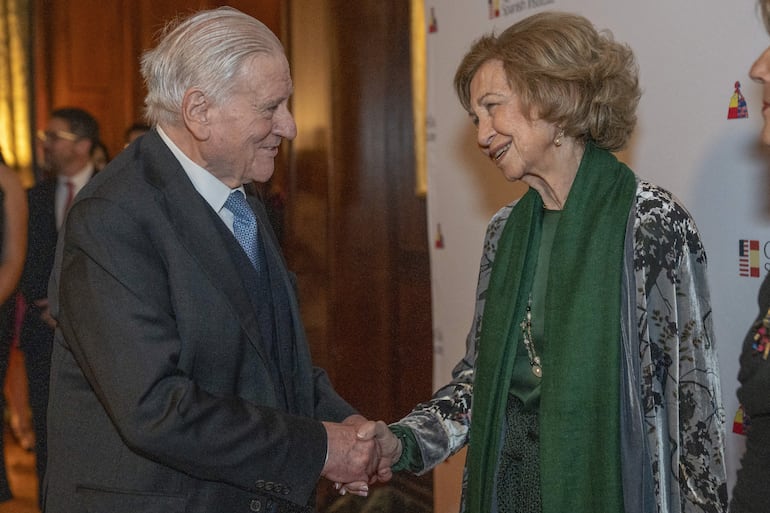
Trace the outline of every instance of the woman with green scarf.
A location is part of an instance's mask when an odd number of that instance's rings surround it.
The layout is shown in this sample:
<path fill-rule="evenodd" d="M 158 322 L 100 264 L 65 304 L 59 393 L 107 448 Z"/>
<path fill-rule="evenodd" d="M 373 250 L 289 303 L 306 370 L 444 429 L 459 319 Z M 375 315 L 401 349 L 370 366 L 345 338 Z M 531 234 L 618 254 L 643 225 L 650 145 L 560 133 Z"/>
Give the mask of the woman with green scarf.
<path fill-rule="evenodd" d="M 624 148 L 634 128 L 640 91 L 632 50 L 598 31 L 582 16 L 544 11 L 520 21 L 498 35 L 488 35 L 475 42 L 457 69 L 454 88 L 477 129 L 477 144 L 509 181 L 521 180 L 531 187 L 521 199 L 501 209 L 488 225 L 479 275 L 474 321 L 467 340 L 467 355 L 453 370 L 453 381 L 389 429 L 381 422 L 375 428 L 383 454 L 382 475 L 401 469 L 423 474 L 468 444 L 463 499 L 464 512 L 629 513 L 724 512 L 727 500 L 723 449 L 724 420 L 706 274 L 706 257 L 696 226 L 686 210 L 670 193 L 639 178 L 610 152 Z"/>

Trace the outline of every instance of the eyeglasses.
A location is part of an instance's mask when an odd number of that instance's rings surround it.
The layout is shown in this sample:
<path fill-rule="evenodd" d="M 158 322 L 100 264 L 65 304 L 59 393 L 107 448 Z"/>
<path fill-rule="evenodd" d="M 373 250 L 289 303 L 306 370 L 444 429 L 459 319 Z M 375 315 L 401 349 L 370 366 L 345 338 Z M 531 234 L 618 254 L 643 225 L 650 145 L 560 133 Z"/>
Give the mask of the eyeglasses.
<path fill-rule="evenodd" d="M 74 133 L 62 130 L 52 131 L 48 131 L 38 130 L 36 134 L 37 137 L 40 141 L 45 142 L 50 141 L 54 142 L 58 140 L 65 140 L 73 142 L 78 140 L 82 138 L 82 137 Z"/>

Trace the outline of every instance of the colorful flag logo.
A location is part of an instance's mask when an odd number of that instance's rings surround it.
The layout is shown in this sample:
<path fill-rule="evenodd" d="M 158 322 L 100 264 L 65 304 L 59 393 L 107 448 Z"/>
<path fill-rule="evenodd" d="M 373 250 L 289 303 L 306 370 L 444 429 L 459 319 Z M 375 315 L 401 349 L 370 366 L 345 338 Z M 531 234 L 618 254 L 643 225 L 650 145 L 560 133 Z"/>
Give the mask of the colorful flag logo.
<path fill-rule="evenodd" d="M 748 417 L 745 413 L 742 405 L 740 405 L 735 415 L 733 425 L 733 432 L 737 434 L 744 435 L 747 433 L 749 426 L 750 422 Z"/>
<path fill-rule="evenodd" d="M 751 240 L 743 239 L 739 241 L 739 275 L 747 277 L 760 277 L 759 258 L 759 240 Z"/>
<path fill-rule="evenodd" d="M 500 0 L 488 0 L 489 14 L 489 19 L 493 19 L 500 16 Z"/>
<path fill-rule="evenodd" d="M 429 33 L 436 33 L 438 30 L 438 25 L 434 7 L 430 7 L 430 16 L 428 30 Z"/>
<path fill-rule="evenodd" d="M 748 118 L 748 110 L 746 101 L 740 90 L 741 86 L 740 82 L 736 81 L 734 85 L 734 91 L 731 97 L 729 105 L 727 119 L 733 119 Z"/>
<path fill-rule="evenodd" d="M 435 238 L 435 248 L 438 249 L 444 249 L 444 237 L 441 230 L 441 225 L 439 224 L 441 223 L 437 224 L 437 230 Z"/>

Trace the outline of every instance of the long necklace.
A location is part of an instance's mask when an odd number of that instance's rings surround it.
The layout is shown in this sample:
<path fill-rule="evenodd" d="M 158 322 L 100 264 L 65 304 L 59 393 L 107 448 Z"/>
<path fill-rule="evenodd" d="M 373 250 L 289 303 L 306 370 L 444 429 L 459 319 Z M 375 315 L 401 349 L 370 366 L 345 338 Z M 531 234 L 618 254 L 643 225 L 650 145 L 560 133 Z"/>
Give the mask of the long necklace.
<path fill-rule="evenodd" d="M 522 335 L 524 344 L 527 350 L 528 355 L 532 372 L 536 377 L 541 378 L 542 376 L 542 369 L 541 360 L 535 350 L 531 327 L 531 294 L 527 303 L 525 320 L 521 322 Z"/>

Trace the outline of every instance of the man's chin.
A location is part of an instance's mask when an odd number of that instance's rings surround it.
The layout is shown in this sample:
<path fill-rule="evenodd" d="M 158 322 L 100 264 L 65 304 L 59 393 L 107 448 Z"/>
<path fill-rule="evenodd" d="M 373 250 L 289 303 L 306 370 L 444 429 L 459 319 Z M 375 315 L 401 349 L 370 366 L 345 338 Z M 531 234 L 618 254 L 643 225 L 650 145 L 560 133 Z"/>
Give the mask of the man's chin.
<path fill-rule="evenodd" d="M 250 181 L 261 183 L 264 183 L 270 180 L 274 173 L 274 168 L 272 165 L 269 169 L 265 168 L 256 169 L 249 175 Z"/>

